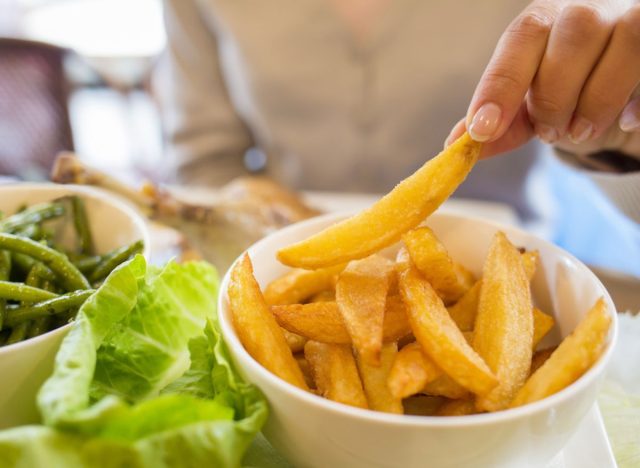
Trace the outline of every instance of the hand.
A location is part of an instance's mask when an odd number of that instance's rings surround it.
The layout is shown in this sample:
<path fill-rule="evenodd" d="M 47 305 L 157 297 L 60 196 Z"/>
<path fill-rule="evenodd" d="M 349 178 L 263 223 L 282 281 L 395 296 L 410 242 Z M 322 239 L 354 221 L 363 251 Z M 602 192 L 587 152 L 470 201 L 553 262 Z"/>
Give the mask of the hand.
<path fill-rule="evenodd" d="M 539 138 L 569 151 L 587 153 L 607 148 L 640 156 L 640 96 L 635 96 L 640 80 L 640 4 L 630 0 L 535 0 L 512 22 L 503 34 L 473 96 L 466 117 L 455 126 L 446 142 L 456 139 L 466 127 L 474 140 L 486 142 L 483 158 L 522 146 L 536 134 Z"/>

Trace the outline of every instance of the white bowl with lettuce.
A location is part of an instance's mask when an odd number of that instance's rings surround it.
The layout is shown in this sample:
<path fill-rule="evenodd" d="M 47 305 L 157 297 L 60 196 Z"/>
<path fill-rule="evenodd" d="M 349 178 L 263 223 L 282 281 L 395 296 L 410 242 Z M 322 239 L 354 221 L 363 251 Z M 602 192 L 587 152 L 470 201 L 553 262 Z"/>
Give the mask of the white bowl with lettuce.
<path fill-rule="evenodd" d="M 84 201 L 95 247 L 97 254 L 104 253 L 139 240 L 144 242 L 144 255 L 148 254 L 149 236 L 143 219 L 131 207 L 104 191 L 87 187 L 41 183 L 23 183 L 0 186 L 0 210 L 7 215 L 15 213 L 19 208 L 47 202 L 70 195 L 77 195 Z M 35 404 L 35 396 L 41 384 L 51 372 L 53 365 L 53 359 L 62 339 L 69 330 L 70 326 L 66 325 L 22 342 L 0 347 L 0 372 L 5 382 L 0 388 L 0 428 L 4 428 L 37 421 L 39 417 Z M 55 240 L 64 244 L 70 235 L 71 226 L 62 226 Z"/>

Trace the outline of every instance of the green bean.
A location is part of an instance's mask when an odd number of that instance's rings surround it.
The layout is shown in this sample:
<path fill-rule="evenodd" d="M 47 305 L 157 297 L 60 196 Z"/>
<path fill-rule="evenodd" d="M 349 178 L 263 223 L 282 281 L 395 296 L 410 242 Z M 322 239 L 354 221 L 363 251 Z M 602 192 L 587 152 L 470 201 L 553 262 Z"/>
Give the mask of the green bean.
<path fill-rule="evenodd" d="M 38 288 L 21 283 L 14 283 L 10 281 L 0 281 L 0 297 L 6 300 L 30 302 L 36 302 L 45 301 L 48 299 L 52 299 L 59 296 L 57 294 Z"/>
<path fill-rule="evenodd" d="M 53 316 L 61 313 L 71 308 L 78 307 L 83 304 L 86 299 L 93 294 L 94 290 L 78 290 L 44 301 L 36 303 L 32 305 L 26 305 L 9 309 L 6 318 L 6 325 L 10 327 L 14 327 L 21 323 L 29 321 L 40 317 Z"/>
<path fill-rule="evenodd" d="M 7 345 L 13 344 L 21 341 L 26 338 L 27 331 L 29 327 L 29 322 L 23 322 L 25 323 L 20 323 L 13 327 L 11 333 L 8 338 L 6 344 Z"/>
<path fill-rule="evenodd" d="M 27 255 L 42 262 L 48 267 L 60 278 L 62 285 L 69 290 L 86 289 L 90 286 L 87 280 L 82 274 L 68 259 L 64 254 L 52 249 L 32 240 L 5 233 L 0 233 L 0 248 Z"/>
<path fill-rule="evenodd" d="M 96 255 L 77 259 L 74 263 L 79 270 L 85 275 L 93 271 L 103 259 L 103 256 Z"/>
<path fill-rule="evenodd" d="M 9 280 L 11 269 L 11 256 L 9 252 L 3 249 L 0 253 L 0 281 L 5 281 Z M 0 331 L 2 330 L 6 313 L 5 311 L 6 303 L 6 299 L 0 299 Z"/>
<path fill-rule="evenodd" d="M 40 335 L 50 330 L 52 323 L 52 317 L 46 316 L 37 318 L 32 321 L 27 334 L 29 339 L 30 338 Z M 43 280 L 41 285 L 43 289 L 48 291 L 55 292 L 55 287 L 53 283 L 47 280 Z"/>
<path fill-rule="evenodd" d="M 35 240 L 39 240 L 42 236 L 42 230 L 40 224 L 30 224 L 16 231 L 16 234 L 22 237 L 30 238 Z"/>
<path fill-rule="evenodd" d="M 77 196 L 71 197 L 71 202 L 73 209 L 73 213 L 74 225 L 79 238 L 80 252 L 84 254 L 94 254 L 94 244 L 83 199 Z"/>
<path fill-rule="evenodd" d="M 102 260 L 91 274 L 89 278 L 92 283 L 107 277 L 112 270 L 133 255 L 142 251 L 143 247 L 143 242 L 139 240 L 129 245 L 119 248 L 105 255 Z"/>
<path fill-rule="evenodd" d="M 37 223 L 64 215 L 65 209 L 63 205 L 59 203 L 41 203 L 43 204 L 34 205 L 0 221 L 0 231 L 9 232 L 13 232 L 18 229 L 31 224 Z"/>

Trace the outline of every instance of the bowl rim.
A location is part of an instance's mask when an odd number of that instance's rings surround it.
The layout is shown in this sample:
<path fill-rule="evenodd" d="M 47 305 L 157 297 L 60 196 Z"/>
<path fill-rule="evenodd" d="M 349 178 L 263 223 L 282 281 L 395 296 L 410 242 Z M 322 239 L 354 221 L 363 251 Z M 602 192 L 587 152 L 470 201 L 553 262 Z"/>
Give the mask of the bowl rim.
<path fill-rule="evenodd" d="M 59 192 L 61 195 L 65 193 L 77 193 L 98 199 L 110 205 L 116 209 L 124 213 L 132 222 L 136 227 L 139 232 L 144 244 L 142 255 L 146 258 L 150 258 L 150 235 L 149 230 L 142 216 L 135 210 L 133 206 L 115 195 L 103 189 L 96 187 L 73 184 L 58 184 L 51 182 L 18 182 L 0 185 L 0 192 L 19 191 L 29 192 L 36 191 L 52 191 Z M 36 346 L 42 342 L 52 339 L 61 334 L 65 334 L 73 323 L 69 323 L 37 336 L 15 343 L 0 347 L 0 356 L 32 346 Z"/>
<path fill-rule="evenodd" d="M 272 239 L 315 224 L 321 225 L 330 222 L 338 222 L 354 214 L 354 212 L 337 212 L 322 215 L 290 225 L 269 235 L 252 245 L 236 259 L 225 274 L 220 284 L 218 303 L 218 318 L 223 338 L 233 355 L 245 365 L 290 398 L 296 399 L 338 415 L 384 425 L 429 428 L 444 428 L 499 424 L 503 422 L 526 418 L 535 413 L 542 413 L 567 402 L 576 394 L 580 393 L 593 384 L 603 373 L 612 356 L 618 336 L 618 326 L 617 313 L 613 302 L 608 292 L 594 273 L 582 262 L 565 250 L 550 242 L 520 228 L 485 219 L 480 217 L 441 212 L 436 212 L 430 216 L 478 222 L 502 231 L 531 238 L 545 245 L 552 251 L 567 260 L 590 276 L 596 286 L 603 292 L 602 296 L 607 304 L 607 310 L 612 318 L 612 324 L 608 338 L 608 346 L 600 358 L 585 374 L 562 390 L 541 400 L 525 405 L 496 412 L 470 415 L 445 417 L 414 415 L 399 415 L 358 408 L 332 401 L 301 389 L 285 381 L 273 374 L 254 359 L 246 350 L 239 340 L 231 321 L 228 305 L 228 287 L 230 280 L 230 272 L 233 267 L 246 252 L 250 255 Z"/>

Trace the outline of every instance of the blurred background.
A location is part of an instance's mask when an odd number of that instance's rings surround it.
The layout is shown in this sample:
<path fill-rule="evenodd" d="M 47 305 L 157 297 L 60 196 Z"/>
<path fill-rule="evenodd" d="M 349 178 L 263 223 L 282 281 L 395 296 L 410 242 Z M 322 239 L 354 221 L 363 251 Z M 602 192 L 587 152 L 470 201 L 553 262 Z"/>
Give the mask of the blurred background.
<path fill-rule="evenodd" d="M 56 153 L 61 150 L 73 150 L 93 166 L 132 180 L 148 179 L 157 180 L 163 143 L 158 111 L 150 91 L 150 74 L 165 44 L 161 2 L 156 0 L 0 0 L 0 142 L 0 173 L 33 180 L 46 179 Z"/>

